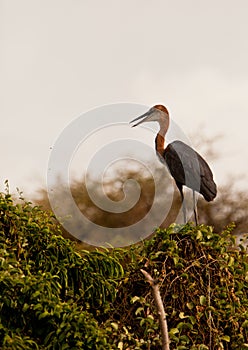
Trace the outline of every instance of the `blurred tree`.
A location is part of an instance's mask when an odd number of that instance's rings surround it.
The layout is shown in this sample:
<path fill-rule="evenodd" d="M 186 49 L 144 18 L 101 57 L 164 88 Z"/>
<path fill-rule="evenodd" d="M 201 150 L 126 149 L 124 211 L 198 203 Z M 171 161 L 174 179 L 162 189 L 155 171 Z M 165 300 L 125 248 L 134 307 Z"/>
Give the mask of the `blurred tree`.
<path fill-rule="evenodd" d="M 76 204 L 85 217 L 91 222 L 93 222 L 103 227 L 115 228 L 120 227 L 126 227 L 140 221 L 149 212 L 153 205 L 156 205 L 156 212 L 149 216 L 150 220 L 155 223 L 153 227 L 168 227 L 172 222 L 182 223 L 182 214 L 178 215 L 180 207 L 180 196 L 165 166 L 158 162 L 150 163 L 145 169 L 138 165 L 135 166 L 127 161 L 120 165 L 119 162 L 112 170 L 111 175 L 105 178 L 102 183 L 87 175 L 87 184 L 85 178 L 78 180 L 73 180 L 71 184 L 71 192 Z M 247 214 L 248 212 L 248 202 L 246 192 L 234 188 L 233 181 L 223 186 L 218 185 L 218 192 L 217 197 L 213 202 L 207 203 L 200 195 L 198 202 L 199 222 L 214 226 L 216 232 L 221 232 L 230 222 L 234 222 L 236 226 L 233 232 L 238 235 L 247 232 L 248 222 Z M 214 140 L 207 138 L 199 137 L 192 137 L 195 141 L 194 147 L 198 149 L 209 160 L 213 160 L 217 158 L 213 145 Z M 69 205 L 65 197 L 65 186 L 58 180 L 57 190 L 58 194 L 57 202 L 63 205 L 63 210 L 66 220 L 66 213 L 69 212 Z M 34 201 L 45 208 L 50 209 L 47 193 L 43 188 L 39 194 L 39 198 Z M 92 232 L 92 225 L 89 224 L 87 227 L 81 228 L 83 232 L 82 241 L 88 237 L 94 237 L 98 232 Z M 192 213 L 192 194 L 189 189 L 186 194 L 188 213 Z M 104 208 L 108 208 L 106 204 L 109 200 L 113 201 L 115 205 L 119 207 L 119 212 L 115 212 Z M 134 202 L 137 195 L 137 183 L 139 186 L 139 197 L 135 204 L 129 209 L 130 204 Z M 74 228 L 77 231 L 79 223 L 73 222 Z M 70 237 L 69 233 L 63 230 L 65 236 Z M 140 228 L 145 231 L 146 223 Z M 148 169 L 153 169 L 153 176 Z M 136 181 L 130 184 L 129 179 Z M 101 204 L 99 208 L 97 202 Z"/>

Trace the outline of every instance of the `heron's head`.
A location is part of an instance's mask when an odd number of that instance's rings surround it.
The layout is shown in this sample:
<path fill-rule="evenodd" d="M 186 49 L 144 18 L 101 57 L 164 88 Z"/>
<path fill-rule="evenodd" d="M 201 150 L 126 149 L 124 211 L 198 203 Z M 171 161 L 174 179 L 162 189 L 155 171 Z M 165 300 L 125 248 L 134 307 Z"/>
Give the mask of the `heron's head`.
<path fill-rule="evenodd" d="M 167 108 L 162 105 L 155 105 L 154 107 L 150 108 L 147 112 L 140 116 L 132 120 L 130 123 L 135 123 L 133 122 L 139 121 L 133 125 L 131 126 L 134 127 L 145 122 L 150 122 L 155 121 L 159 122 L 160 126 L 163 124 L 169 124 L 169 113 L 167 109 Z"/>

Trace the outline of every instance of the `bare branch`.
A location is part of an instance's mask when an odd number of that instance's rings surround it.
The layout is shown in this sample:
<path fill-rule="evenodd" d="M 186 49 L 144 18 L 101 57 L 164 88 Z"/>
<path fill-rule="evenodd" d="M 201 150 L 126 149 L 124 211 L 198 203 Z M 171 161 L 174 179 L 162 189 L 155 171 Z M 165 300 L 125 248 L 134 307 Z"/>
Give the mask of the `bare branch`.
<path fill-rule="evenodd" d="M 158 281 L 153 279 L 150 274 L 146 271 L 142 269 L 140 269 L 140 270 L 150 284 L 152 288 L 154 298 L 157 308 L 159 317 L 159 321 L 162 334 L 162 350 L 169 350 L 169 345 L 170 341 L 169 340 L 168 329 L 165 311 L 164 308 L 161 296 L 159 289 Z"/>

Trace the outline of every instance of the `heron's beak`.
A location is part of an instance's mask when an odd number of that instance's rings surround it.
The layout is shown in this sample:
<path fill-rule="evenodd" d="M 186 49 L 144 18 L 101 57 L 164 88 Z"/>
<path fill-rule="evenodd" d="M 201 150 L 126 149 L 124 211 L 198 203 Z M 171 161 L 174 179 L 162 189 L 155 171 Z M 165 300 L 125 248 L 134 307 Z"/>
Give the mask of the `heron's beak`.
<path fill-rule="evenodd" d="M 142 123 L 147 121 L 148 117 L 150 116 L 153 111 L 151 109 L 142 115 L 136 118 L 131 121 L 130 120 L 130 124 L 139 120 L 141 120 L 133 125 L 131 126 L 133 127 L 138 126 L 136 125 L 142 124 Z"/>

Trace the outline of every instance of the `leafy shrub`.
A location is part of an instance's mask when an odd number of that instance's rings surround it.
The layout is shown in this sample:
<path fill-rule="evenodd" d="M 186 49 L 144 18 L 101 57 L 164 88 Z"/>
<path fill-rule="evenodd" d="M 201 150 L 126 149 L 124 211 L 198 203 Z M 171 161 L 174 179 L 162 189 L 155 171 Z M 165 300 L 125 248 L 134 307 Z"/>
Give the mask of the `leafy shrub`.
<path fill-rule="evenodd" d="M 108 349 L 105 330 L 98 323 L 94 316 L 108 309 L 109 303 L 115 300 L 117 281 L 123 274 L 122 267 L 117 260 L 105 252 L 95 251 L 91 253 L 84 251 L 81 255 L 76 251 L 73 243 L 63 238 L 51 215 L 43 211 L 37 206 L 33 207 L 30 203 L 14 204 L 11 197 L 9 193 L 0 195 L 0 337 L 0 349 L 33 349 L 43 347 L 47 349 L 77 349 L 81 348 L 94 349 Z"/>
<path fill-rule="evenodd" d="M 233 225 L 227 228 L 220 234 L 214 233 L 212 227 L 202 225 L 195 227 L 188 224 L 184 226 L 171 225 L 167 230 L 157 230 L 156 235 L 132 252 L 126 252 L 126 279 L 120 288 L 115 304 L 114 318 L 144 342 L 142 349 L 146 349 L 149 345 L 150 349 L 158 349 L 159 343 L 157 325 L 158 321 L 150 287 L 144 280 L 139 270 L 145 266 L 147 271 L 160 282 L 160 291 L 162 295 L 168 323 L 172 349 L 248 349 L 248 256 L 243 246 L 235 249 L 235 238 L 231 233 Z"/>
<path fill-rule="evenodd" d="M 248 349 L 248 256 L 245 246 L 236 247 L 231 225 L 217 235 L 211 226 L 172 225 L 166 230 L 158 229 L 150 239 L 134 246 L 121 249 L 85 251 L 78 251 L 74 243 L 62 237 L 61 232 L 52 215 L 25 201 L 16 205 L 8 192 L 0 195 L 0 348 L 4 350 L 17 349 L 147 349 L 154 350 L 162 347 L 157 314 L 149 284 L 145 280 L 139 269 L 144 268 L 158 281 L 166 312 L 172 349 L 211 350 Z"/>

